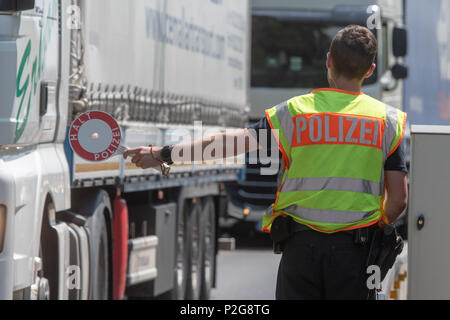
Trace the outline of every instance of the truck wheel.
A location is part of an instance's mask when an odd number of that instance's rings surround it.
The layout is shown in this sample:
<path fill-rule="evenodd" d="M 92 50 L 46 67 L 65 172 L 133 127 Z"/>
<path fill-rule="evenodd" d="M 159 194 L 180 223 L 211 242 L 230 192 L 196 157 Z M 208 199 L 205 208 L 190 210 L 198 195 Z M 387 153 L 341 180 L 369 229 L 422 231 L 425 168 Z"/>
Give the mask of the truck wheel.
<path fill-rule="evenodd" d="M 55 224 L 55 217 L 56 211 L 53 202 L 47 199 L 45 205 L 41 229 L 41 234 L 39 252 L 39 257 L 41 260 L 41 270 L 37 272 L 38 281 L 32 286 L 37 299 L 45 299 L 58 300 L 58 278 L 59 272 L 58 267 L 57 258 L 60 253 L 58 247 L 58 240 L 54 230 L 51 226 Z M 40 283 L 42 279 L 44 282 Z"/>
<path fill-rule="evenodd" d="M 214 200 L 210 197 L 205 199 L 200 220 L 203 225 L 201 229 L 203 233 L 201 237 L 203 244 L 202 256 L 203 254 L 201 276 L 202 274 L 201 286 L 200 299 L 205 300 L 210 299 L 211 290 L 213 285 L 215 272 L 216 236 L 216 222 Z"/>
<path fill-rule="evenodd" d="M 105 211 L 106 209 L 101 202 L 93 215 L 88 218 L 86 225 L 89 235 L 90 259 L 90 285 L 89 296 L 91 300 L 107 300 L 109 297 L 109 287 L 108 285 L 110 272 L 109 259 L 108 235 L 105 217 Z"/>
<path fill-rule="evenodd" d="M 198 199 L 195 203 L 191 203 L 191 208 L 189 216 L 188 228 L 189 264 L 187 283 L 187 300 L 197 300 L 200 298 L 201 284 L 201 278 L 203 242 L 201 238 L 201 229 L 202 225 L 200 221 L 202 210 L 201 201 Z"/>

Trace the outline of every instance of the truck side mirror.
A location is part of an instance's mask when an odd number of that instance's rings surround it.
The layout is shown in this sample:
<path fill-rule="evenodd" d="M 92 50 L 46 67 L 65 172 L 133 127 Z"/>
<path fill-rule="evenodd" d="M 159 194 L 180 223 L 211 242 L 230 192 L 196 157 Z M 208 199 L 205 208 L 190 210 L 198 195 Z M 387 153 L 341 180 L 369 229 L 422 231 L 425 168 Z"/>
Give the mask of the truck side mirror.
<path fill-rule="evenodd" d="M 397 80 L 404 79 L 408 77 L 408 68 L 400 64 L 396 64 L 391 68 L 392 77 Z"/>
<path fill-rule="evenodd" d="M 6 11 L 15 12 L 27 10 L 32 9 L 34 9 L 35 5 L 35 0 L 0 0 L 0 11 Z"/>
<path fill-rule="evenodd" d="M 405 28 L 395 27 L 393 30 L 393 55 L 396 57 L 402 57 L 406 56 L 407 52 L 407 32 Z"/>

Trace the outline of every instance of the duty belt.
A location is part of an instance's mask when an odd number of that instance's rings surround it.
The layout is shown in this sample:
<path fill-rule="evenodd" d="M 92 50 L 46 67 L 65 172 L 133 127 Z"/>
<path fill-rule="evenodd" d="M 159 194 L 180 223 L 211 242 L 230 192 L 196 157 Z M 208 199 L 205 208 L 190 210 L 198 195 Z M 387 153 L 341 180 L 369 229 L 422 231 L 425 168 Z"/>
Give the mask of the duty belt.
<path fill-rule="evenodd" d="M 355 229 L 353 230 L 339 231 L 336 233 L 343 234 L 347 234 L 350 236 L 352 236 L 355 244 L 365 245 L 369 243 L 369 241 L 372 237 L 373 234 L 377 228 L 377 224 L 371 226 L 362 228 Z M 316 231 L 316 230 L 300 223 L 296 222 L 292 220 L 291 227 L 292 233 L 307 231 Z"/>
<path fill-rule="evenodd" d="M 286 241 L 294 235 L 295 233 L 300 232 L 312 231 L 319 232 L 307 226 L 294 221 L 291 217 L 277 217 L 273 222 L 270 235 L 274 243 L 274 252 L 278 254 L 282 252 L 284 249 Z M 349 236 L 353 241 L 356 245 L 360 245 L 364 246 L 369 244 L 375 231 L 377 226 L 375 225 L 363 228 L 353 230 L 345 231 L 340 231 L 336 234 L 344 234 Z"/>

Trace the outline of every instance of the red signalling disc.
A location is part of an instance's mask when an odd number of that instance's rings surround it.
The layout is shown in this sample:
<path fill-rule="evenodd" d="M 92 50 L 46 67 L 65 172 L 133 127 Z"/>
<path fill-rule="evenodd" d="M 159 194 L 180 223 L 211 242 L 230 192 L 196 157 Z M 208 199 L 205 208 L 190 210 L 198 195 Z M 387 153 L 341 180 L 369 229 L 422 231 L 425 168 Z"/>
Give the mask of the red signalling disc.
<path fill-rule="evenodd" d="M 106 160 L 115 155 L 120 145 L 122 136 L 120 127 L 114 118 L 107 113 L 100 111 L 90 111 L 82 114 L 73 121 L 69 131 L 69 138 L 70 146 L 77 155 L 86 160 L 97 162 Z"/>

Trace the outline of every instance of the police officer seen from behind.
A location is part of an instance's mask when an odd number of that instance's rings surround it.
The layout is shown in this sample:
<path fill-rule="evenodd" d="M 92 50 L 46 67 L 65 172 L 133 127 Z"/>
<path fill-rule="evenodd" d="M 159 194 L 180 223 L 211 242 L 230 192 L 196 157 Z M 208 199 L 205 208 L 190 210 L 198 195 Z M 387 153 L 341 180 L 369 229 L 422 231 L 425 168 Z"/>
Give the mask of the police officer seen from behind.
<path fill-rule="evenodd" d="M 132 162 L 143 168 L 156 167 L 163 162 L 217 159 L 253 150 L 253 137 L 261 137 L 250 132 L 270 128 L 274 138 L 278 141 L 282 164 L 276 201 L 266 213 L 263 220 L 263 231 L 269 232 L 283 254 L 278 271 L 276 299 L 366 299 L 375 297 L 366 284 L 368 257 L 373 254 L 373 241 L 381 228 L 396 220 L 406 207 L 407 199 L 406 165 L 402 142 L 406 120 L 406 114 L 361 92 L 361 87 L 364 80 L 372 75 L 376 67 L 374 63 L 377 51 L 377 40 L 367 28 L 351 25 L 338 32 L 331 44 L 326 63 L 329 88 L 317 89 L 308 94 L 292 98 L 266 111 L 266 118 L 250 128 L 214 136 L 192 143 L 162 147 L 143 147 L 131 149 L 125 153 L 124 157 L 133 156 Z M 203 153 L 213 143 L 222 147 L 207 155 Z M 246 144 L 241 149 L 235 145 L 240 141 Z M 194 150 L 203 150 L 202 156 L 196 155 Z"/>

